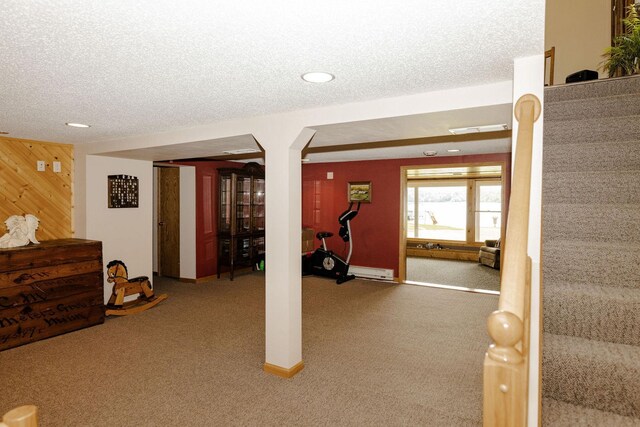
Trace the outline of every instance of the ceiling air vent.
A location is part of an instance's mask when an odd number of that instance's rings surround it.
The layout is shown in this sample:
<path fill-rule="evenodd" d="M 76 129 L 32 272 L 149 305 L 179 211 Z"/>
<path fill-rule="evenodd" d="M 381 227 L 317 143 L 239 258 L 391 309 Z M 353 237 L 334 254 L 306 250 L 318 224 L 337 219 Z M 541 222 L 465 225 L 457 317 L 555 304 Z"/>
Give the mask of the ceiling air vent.
<path fill-rule="evenodd" d="M 508 130 L 508 124 L 497 124 L 495 125 L 490 125 L 467 127 L 461 128 L 449 129 L 449 132 L 455 135 L 467 134 L 471 133 L 490 132 L 495 131 Z"/>
<path fill-rule="evenodd" d="M 222 152 L 225 154 L 231 155 L 242 154 L 255 153 L 259 153 L 260 151 L 261 150 L 250 148 L 242 148 L 244 149 L 227 150 Z"/>

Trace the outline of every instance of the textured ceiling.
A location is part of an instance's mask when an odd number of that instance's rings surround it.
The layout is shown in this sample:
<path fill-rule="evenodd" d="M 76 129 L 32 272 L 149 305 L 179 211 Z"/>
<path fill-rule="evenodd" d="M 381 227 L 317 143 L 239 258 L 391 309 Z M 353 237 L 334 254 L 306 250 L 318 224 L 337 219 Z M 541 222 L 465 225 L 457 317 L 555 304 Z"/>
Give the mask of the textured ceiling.
<path fill-rule="evenodd" d="M 306 108 L 511 80 L 514 58 L 543 52 L 543 40 L 530 34 L 542 34 L 544 1 L 519 2 L 511 0 L 462 0 L 454 2 L 365 0 L 337 1 L 276 0 L 272 1 L 78 0 L 3 0 L 0 4 L 0 129 L 15 137 L 75 143 L 103 141 L 213 123 L 217 121 Z M 333 82 L 317 85 L 304 82 L 299 75 L 312 70 L 329 71 L 337 76 Z M 70 121 L 92 124 L 91 129 L 79 130 L 63 126 Z"/>

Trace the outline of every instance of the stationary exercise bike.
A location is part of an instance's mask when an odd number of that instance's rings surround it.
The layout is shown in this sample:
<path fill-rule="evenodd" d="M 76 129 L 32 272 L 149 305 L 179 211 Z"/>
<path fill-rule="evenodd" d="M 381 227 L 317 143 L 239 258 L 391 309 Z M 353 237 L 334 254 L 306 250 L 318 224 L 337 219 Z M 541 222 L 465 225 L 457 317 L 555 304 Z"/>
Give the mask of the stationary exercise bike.
<path fill-rule="evenodd" d="M 345 243 L 349 241 L 349 252 L 345 261 L 332 251 L 327 249 L 326 238 L 332 237 L 333 233 L 324 231 L 318 232 L 315 237 L 322 242 L 322 247 L 317 249 L 310 255 L 303 258 L 303 275 L 312 274 L 336 279 L 336 284 L 341 284 L 346 282 L 355 278 L 355 275 L 348 274 L 350 258 L 352 254 L 353 244 L 351 240 L 351 232 L 350 221 L 358 214 L 360 207 L 360 202 L 358 202 L 356 210 L 353 209 L 353 202 L 351 202 L 348 209 L 343 212 L 338 218 L 340 226 L 339 235 Z"/>

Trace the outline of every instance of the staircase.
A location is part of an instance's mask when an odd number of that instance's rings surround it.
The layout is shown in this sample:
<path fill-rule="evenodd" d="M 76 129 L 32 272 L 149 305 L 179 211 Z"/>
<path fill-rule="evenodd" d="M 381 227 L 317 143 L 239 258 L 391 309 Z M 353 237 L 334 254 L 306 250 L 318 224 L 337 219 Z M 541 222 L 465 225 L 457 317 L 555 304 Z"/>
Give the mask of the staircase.
<path fill-rule="evenodd" d="M 544 426 L 640 426 L 640 76 L 545 88 L 543 184 L 543 315 L 542 420 Z"/>

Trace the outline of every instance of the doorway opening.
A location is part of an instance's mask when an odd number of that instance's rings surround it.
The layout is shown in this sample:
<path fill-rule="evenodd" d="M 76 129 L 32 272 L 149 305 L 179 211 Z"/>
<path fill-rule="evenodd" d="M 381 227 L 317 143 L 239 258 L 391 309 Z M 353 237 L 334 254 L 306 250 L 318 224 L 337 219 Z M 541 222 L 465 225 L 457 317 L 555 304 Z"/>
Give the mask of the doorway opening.
<path fill-rule="evenodd" d="M 492 268 L 478 262 L 481 247 L 499 245 L 505 229 L 509 189 L 509 175 L 505 162 L 459 164 L 443 165 L 408 166 L 401 169 L 401 187 L 400 279 L 402 283 L 441 287 L 459 290 L 498 294 L 500 289 L 500 279 L 499 262 Z"/>

